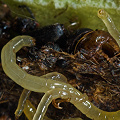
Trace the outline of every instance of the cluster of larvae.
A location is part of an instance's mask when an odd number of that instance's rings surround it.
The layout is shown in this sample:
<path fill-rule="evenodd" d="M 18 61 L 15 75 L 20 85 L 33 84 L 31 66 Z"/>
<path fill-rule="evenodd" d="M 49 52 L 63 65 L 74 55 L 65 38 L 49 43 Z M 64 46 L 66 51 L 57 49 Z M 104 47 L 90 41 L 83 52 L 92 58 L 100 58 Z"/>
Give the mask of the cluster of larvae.
<path fill-rule="evenodd" d="M 24 88 L 24 89 L 20 98 L 19 101 L 18 107 L 15 113 L 15 116 L 18 117 L 24 112 L 29 120 L 52 120 L 45 116 L 46 111 L 49 105 L 52 101 L 54 99 L 60 98 L 65 99 L 70 99 L 70 102 L 78 109 L 89 118 L 96 120 L 119 120 L 120 118 L 120 110 L 115 112 L 108 112 L 101 110 L 96 107 L 89 101 L 87 96 L 76 89 L 72 86 L 70 84 L 66 83 L 67 79 L 65 76 L 57 72 L 52 72 L 45 75 L 39 77 L 31 75 L 27 73 L 21 68 L 16 64 L 16 53 L 24 46 L 28 46 L 30 47 L 35 45 L 35 41 L 32 37 L 28 36 L 17 36 L 10 41 L 3 47 L 1 55 L 2 62 L 2 66 L 5 73 L 15 82 Z M 98 12 L 98 17 L 102 19 L 111 35 L 116 41 L 120 48 L 120 34 L 116 28 L 112 20 L 107 12 L 101 9 Z M 40 102 L 37 108 L 36 110 L 31 103 L 27 100 L 31 92 L 29 91 L 40 92 L 45 93 Z M 71 118 L 68 120 L 81 120 L 81 118 Z"/>

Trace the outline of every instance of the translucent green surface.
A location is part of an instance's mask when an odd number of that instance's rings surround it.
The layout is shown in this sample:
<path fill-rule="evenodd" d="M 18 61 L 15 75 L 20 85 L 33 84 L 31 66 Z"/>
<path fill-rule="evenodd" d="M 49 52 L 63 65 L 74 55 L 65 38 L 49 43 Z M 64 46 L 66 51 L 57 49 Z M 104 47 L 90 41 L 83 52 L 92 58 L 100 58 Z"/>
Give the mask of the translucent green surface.
<path fill-rule="evenodd" d="M 72 22 L 76 22 L 79 23 L 78 26 L 79 27 L 85 28 L 86 27 L 93 29 L 102 29 L 102 30 L 106 29 L 106 28 L 102 22 L 97 16 L 97 13 L 98 9 L 103 8 L 109 13 L 118 29 L 120 32 L 120 25 L 119 21 L 120 15 L 120 0 L 99 0 L 4 0 L 12 9 L 16 14 L 20 14 L 25 15 L 25 12 L 18 8 L 18 4 L 19 5 L 23 4 L 29 6 L 34 14 L 38 22 L 39 20 L 40 25 L 43 26 L 55 23 L 62 23 L 66 25 L 67 26 L 71 24 Z"/>

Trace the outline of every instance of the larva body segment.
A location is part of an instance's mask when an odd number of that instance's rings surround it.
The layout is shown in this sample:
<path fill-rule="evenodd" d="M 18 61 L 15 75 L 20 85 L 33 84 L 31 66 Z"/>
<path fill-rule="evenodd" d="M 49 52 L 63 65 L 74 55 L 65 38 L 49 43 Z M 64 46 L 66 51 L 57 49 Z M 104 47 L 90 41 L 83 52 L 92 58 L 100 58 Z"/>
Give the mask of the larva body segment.
<path fill-rule="evenodd" d="M 21 46 L 22 46 L 26 45 L 24 44 L 24 40 L 27 40 L 28 41 L 28 45 L 26 41 L 27 46 L 30 46 L 30 44 L 28 40 L 32 41 L 31 40 L 33 39 L 29 39 L 32 37 L 24 36 L 21 37 L 19 36 L 15 38 L 9 42 L 3 47 L 1 55 L 2 61 L 2 63 L 3 69 L 8 76 L 18 84 L 21 85 L 23 81 L 24 77 L 25 79 L 26 73 L 26 72 L 19 67 L 16 63 L 16 52 L 20 50 Z M 17 71 L 19 72 L 16 72 Z"/>
<path fill-rule="evenodd" d="M 26 89 L 25 88 L 22 92 L 21 97 L 20 95 L 19 102 L 17 108 L 15 112 L 15 117 L 18 118 L 20 117 L 23 112 L 26 102 L 29 97 L 29 96 L 31 93 L 32 92 Z M 27 106 L 26 109 L 28 109 Z M 28 110 L 28 112 L 29 112 L 29 111 Z"/>
<path fill-rule="evenodd" d="M 108 30 L 108 31 L 114 39 L 115 39 L 119 46 L 120 48 L 120 34 L 115 25 L 114 24 L 114 23 L 111 17 L 110 16 L 105 10 L 101 9 L 98 11 L 98 17 L 101 18 L 101 19 L 104 23 Z"/>
<path fill-rule="evenodd" d="M 36 111 L 36 109 L 31 103 L 29 100 L 26 100 L 26 102 L 24 106 L 24 111 L 23 109 L 24 113 L 29 120 L 32 120 L 34 115 Z"/>

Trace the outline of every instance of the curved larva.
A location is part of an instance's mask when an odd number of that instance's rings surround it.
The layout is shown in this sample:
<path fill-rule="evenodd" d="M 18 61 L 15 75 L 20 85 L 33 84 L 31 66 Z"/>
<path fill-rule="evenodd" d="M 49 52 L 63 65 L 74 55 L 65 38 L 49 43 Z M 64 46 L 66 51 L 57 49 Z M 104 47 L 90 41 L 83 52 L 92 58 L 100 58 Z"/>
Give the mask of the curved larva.
<path fill-rule="evenodd" d="M 102 9 L 101 8 L 98 12 L 98 17 L 102 19 L 102 20 L 106 26 L 108 30 L 108 31 L 114 39 L 115 39 L 119 46 L 120 48 L 120 34 L 116 27 L 115 26 L 113 21 L 109 14 L 104 10 Z"/>
<path fill-rule="evenodd" d="M 22 92 L 22 93 L 19 100 L 17 108 L 15 112 L 15 117 L 18 118 L 20 117 L 23 112 L 23 111 L 25 107 L 26 102 L 29 97 L 29 96 L 31 93 L 32 92 L 26 89 L 25 88 Z M 27 108 L 26 107 L 26 109 L 27 109 Z M 29 112 L 29 111 L 28 110 L 28 112 Z M 27 114 L 26 113 L 26 115 L 27 115 Z"/>
<path fill-rule="evenodd" d="M 56 72 L 50 73 L 40 77 L 35 76 L 28 74 L 16 64 L 16 52 L 17 52 L 24 46 L 30 46 L 34 45 L 34 41 L 35 41 L 32 37 L 28 36 L 18 36 L 16 37 L 9 42 L 3 47 L 1 55 L 2 66 L 4 71 L 11 79 L 24 88 L 25 88 L 32 91 L 41 92 L 45 92 L 49 90 L 51 88 L 52 90 L 52 85 L 55 83 L 54 80 L 58 79 L 57 77 L 56 79 L 53 77 L 54 79 L 49 79 L 47 78 L 48 74 L 50 77 L 50 74 L 54 75 L 55 74 L 56 76 L 60 76 L 61 80 L 58 81 L 66 81 L 66 77 L 63 77 L 65 76 L 61 74 Z M 55 85 L 55 86 L 59 86 L 60 87 L 62 83 L 58 82 L 60 83 Z M 46 75 L 46 79 L 45 77 Z"/>
<path fill-rule="evenodd" d="M 119 120 L 120 116 L 120 110 L 115 112 L 106 112 L 101 110 L 96 107 L 90 102 L 89 103 L 88 97 L 84 94 L 77 90 L 69 84 L 62 82 L 62 78 L 64 82 L 65 80 L 66 82 L 66 78 L 65 76 L 61 74 L 56 72 L 47 74 L 43 76 L 39 77 L 27 74 L 27 73 L 16 64 L 16 52 L 20 50 L 23 46 L 30 46 L 34 45 L 34 40 L 32 37 L 28 36 L 17 36 L 5 45 L 2 50 L 1 56 L 2 62 L 2 66 L 5 73 L 13 80 L 18 84 L 24 88 L 28 90 L 34 91 L 37 92 L 44 92 L 45 94 L 40 102 L 33 118 L 33 120 L 43 120 L 43 118 L 48 107 L 48 106 L 53 99 L 57 98 L 61 98 L 65 99 L 69 98 L 71 99 L 70 102 L 76 106 L 80 111 L 88 117 L 95 120 Z M 48 78 L 53 75 L 57 76 L 61 76 L 60 78 L 50 79 Z"/>

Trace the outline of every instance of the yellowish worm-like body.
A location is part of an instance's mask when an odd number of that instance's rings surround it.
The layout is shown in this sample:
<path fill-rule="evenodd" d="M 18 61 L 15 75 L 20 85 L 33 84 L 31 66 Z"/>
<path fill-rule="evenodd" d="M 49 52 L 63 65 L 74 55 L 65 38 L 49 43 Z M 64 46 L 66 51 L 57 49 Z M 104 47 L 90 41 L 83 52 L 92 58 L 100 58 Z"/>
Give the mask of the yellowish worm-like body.
<path fill-rule="evenodd" d="M 110 16 L 105 10 L 101 9 L 99 10 L 98 11 L 98 17 L 101 18 L 108 30 L 108 31 L 114 39 L 115 39 L 119 46 L 120 48 L 120 34 L 115 25 L 114 24 L 114 23 L 111 17 Z"/>
<path fill-rule="evenodd" d="M 67 80 L 65 76 L 57 72 L 53 72 L 39 77 L 31 75 L 27 73 L 21 68 L 16 64 L 16 52 L 17 52 L 24 46 L 28 46 L 30 47 L 35 44 L 33 43 L 35 42 L 33 38 L 29 36 L 17 36 L 10 41 L 3 47 L 1 55 L 2 62 L 2 66 L 5 73 L 15 82 L 27 90 L 22 91 L 24 92 L 23 93 L 20 98 L 19 102 L 18 107 L 15 113 L 16 117 L 20 116 L 24 109 L 26 112 L 27 106 L 26 107 L 27 102 L 26 101 L 30 93 L 30 91 L 41 92 L 45 93 L 39 104 L 36 111 L 35 109 L 33 115 L 33 120 L 43 120 L 47 109 L 49 104 L 50 104 L 53 99 L 60 98 L 65 99 L 70 98 L 70 102 L 75 105 L 77 109 L 78 109 L 84 114 L 88 117 L 95 120 L 120 120 L 120 110 L 115 112 L 108 112 L 101 110 L 96 107 L 89 101 L 87 96 L 76 89 L 66 82 Z M 108 16 L 107 18 L 105 13 L 105 16 L 104 13 L 102 18 L 101 18 L 104 22 L 107 22 L 106 26 L 107 26 L 110 33 L 118 42 L 117 42 L 119 45 L 120 46 L 119 38 L 119 34 L 118 31 L 116 35 L 115 34 L 116 28 L 115 30 L 114 27 L 113 22 L 109 22 Z M 110 23 L 113 27 L 109 29 L 109 25 Z M 72 120 L 80 120 L 80 118 L 76 118 Z M 50 120 L 47 116 L 45 120 Z M 110 30 L 113 28 L 114 30 Z M 24 106 L 26 106 L 25 109 L 24 108 Z M 30 119 L 32 119 L 31 116 Z"/>

